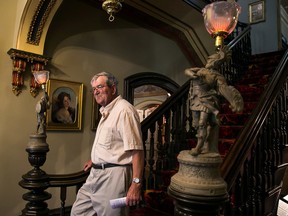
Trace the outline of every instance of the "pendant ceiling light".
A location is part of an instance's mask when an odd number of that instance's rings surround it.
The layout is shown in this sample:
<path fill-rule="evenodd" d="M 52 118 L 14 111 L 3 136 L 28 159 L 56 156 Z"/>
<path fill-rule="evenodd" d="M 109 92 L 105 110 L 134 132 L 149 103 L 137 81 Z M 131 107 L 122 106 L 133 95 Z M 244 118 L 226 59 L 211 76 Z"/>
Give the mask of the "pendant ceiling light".
<path fill-rule="evenodd" d="M 118 12 L 122 9 L 122 5 L 121 2 L 125 1 L 123 0 L 100 0 L 103 1 L 102 6 L 103 10 L 105 10 L 109 15 L 109 20 L 110 22 L 114 21 L 115 17 L 114 18 L 114 14 Z"/>

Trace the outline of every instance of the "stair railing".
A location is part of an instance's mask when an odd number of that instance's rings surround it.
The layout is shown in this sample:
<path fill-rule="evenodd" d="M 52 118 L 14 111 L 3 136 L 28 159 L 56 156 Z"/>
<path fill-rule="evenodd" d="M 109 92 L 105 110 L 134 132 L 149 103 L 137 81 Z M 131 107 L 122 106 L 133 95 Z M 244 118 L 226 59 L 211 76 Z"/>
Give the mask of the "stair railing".
<path fill-rule="evenodd" d="M 287 152 L 288 144 L 287 136 L 288 118 L 288 52 L 286 52 L 265 91 L 262 95 L 258 104 L 235 143 L 225 158 L 221 167 L 222 175 L 227 183 L 231 200 L 225 209 L 225 215 L 276 215 L 277 207 L 277 203 L 280 195 L 283 176 L 288 162 L 288 156 Z"/>
<path fill-rule="evenodd" d="M 163 172 L 170 170 L 177 169 L 177 154 L 182 150 L 187 148 L 187 132 L 191 132 L 192 128 L 188 126 L 191 125 L 191 118 L 189 118 L 189 109 L 187 101 L 190 84 L 190 82 L 188 81 L 150 115 L 141 123 L 143 141 L 145 148 L 146 168 L 147 184 L 145 186 L 149 189 L 158 189 L 162 187 L 167 187 L 168 185 L 163 183 Z M 150 149 L 147 152 L 146 149 Z"/>
<path fill-rule="evenodd" d="M 69 211 L 65 208 L 65 204 L 67 196 L 67 188 L 70 187 L 76 187 L 75 195 L 79 189 L 83 184 L 86 180 L 89 174 L 89 171 L 80 171 L 80 172 L 68 174 L 50 174 L 49 177 L 49 186 L 52 187 L 59 187 L 60 189 L 60 197 L 61 205 L 60 209 L 57 209 L 55 215 L 60 215 L 62 216 L 67 215 L 67 211 Z"/>
<path fill-rule="evenodd" d="M 224 76 L 226 80 L 230 85 L 234 85 L 236 81 L 240 79 L 247 70 L 249 63 L 251 55 L 251 39 L 250 34 L 251 30 L 251 26 L 244 23 L 238 22 L 237 26 L 233 32 L 227 39 L 227 43 L 226 45 L 231 49 L 232 53 L 232 58 L 229 62 L 225 62 L 221 67 L 220 69 L 220 73 Z"/>

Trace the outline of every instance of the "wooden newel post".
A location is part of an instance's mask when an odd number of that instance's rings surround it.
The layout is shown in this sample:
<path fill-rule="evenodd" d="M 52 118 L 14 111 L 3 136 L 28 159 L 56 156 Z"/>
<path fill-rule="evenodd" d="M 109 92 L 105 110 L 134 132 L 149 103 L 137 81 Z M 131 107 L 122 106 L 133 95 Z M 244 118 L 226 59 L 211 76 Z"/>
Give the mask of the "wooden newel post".
<path fill-rule="evenodd" d="M 46 159 L 46 155 L 49 150 L 49 146 L 46 142 L 46 134 L 31 134 L 29 142 L 26 150 L 28 153 L 28 159 L 33 169 L 26 174 L 22 176 L 22 180 L 18 183 L 21 187 L 26 189 L 30 191 L 23 195 L 24 200 L 28 201 L 25 207 L 22 211 L 22 216 L 28 216 L 49 215 L 49 211 L 47 203 L 45 201 L 51 198 L 51 194 L 45 191 L 49 186 L 49 176 L 42 170 L 39 168 L 45 163 Z"/>
<path fill-rule="evenodd" d="M 45 201 L 51 198 L 51 194 L 45 191 L 49 186 L 49 177 L 40 167 L 45 163 L 46 159 L 47 152 L 49 151 L 49 146 L 46 142 L 47 135 L 46 134 L 46 123 L 47 111 L 50 107 L 49 103 L 49 99 L 45 86 L 49 78 L 49 71 L 42 70 L 33 73 L 35 80 L 42 88 L 45 94 L 41 98 L 36 105 L 37 119 L 37 129 L 35 134 L 30 135 L 29 143 L 26 149 L 28 153 L 28 159 L 33 169 L 26 174 L 22 176 L 22 181 L 18 182 L 20 186 L 30 191 L 24 194 L 22 198 L 28 202 L 25 207 L 22 211 L 22 216 L 36 216 L 40 215 L 42 216 L 49 215 L 49 211 L 47 203 Z"/>

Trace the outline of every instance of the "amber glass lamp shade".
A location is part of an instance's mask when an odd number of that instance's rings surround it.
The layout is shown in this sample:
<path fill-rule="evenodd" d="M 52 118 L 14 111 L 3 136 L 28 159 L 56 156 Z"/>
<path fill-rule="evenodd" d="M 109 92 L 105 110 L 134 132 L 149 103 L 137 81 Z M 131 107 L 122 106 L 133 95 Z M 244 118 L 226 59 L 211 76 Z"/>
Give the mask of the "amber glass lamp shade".
<path fill-rule="evenodd" d="M 208 5 L 203 9 L 203 13 L 205 26 L 209 34 L 214 38 L 216 38 L 215 45 L 217 47 L 222 46 L 223 44 L 224 39 L 234 30 L 238 21 L 238 17 L 241 11 L 241 7 L 235 2 L 218 1 L 220 2 L 215 2 Z"/>
<path fill-rule="evenodd" d="M 38 71 L 33 73 L 35 79 L 38 84 L 42 85 L 46 84 L 49 78 L 49 71 L 43 70 L 42 71 Z"/>

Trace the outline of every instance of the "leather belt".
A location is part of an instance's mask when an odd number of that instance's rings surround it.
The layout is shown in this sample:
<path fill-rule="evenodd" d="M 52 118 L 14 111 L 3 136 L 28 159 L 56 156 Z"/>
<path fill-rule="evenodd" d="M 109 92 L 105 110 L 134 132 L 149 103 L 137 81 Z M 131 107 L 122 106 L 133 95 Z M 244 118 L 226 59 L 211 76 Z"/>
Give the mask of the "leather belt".
<path fill-rule="evenodd" d="M 119 164 L 107 163 L 103 164 L 105 163 L 99 164 L 94 164 L 93 162 L 92 167 L 95 169 L 104 169 L 113 167 L 122 166 L 131 166 L 131 164 L 125 164 L 123 165 Z"/>

